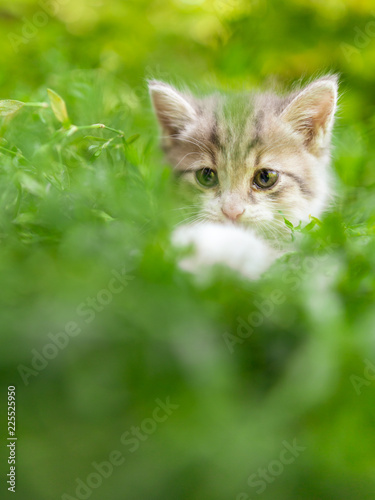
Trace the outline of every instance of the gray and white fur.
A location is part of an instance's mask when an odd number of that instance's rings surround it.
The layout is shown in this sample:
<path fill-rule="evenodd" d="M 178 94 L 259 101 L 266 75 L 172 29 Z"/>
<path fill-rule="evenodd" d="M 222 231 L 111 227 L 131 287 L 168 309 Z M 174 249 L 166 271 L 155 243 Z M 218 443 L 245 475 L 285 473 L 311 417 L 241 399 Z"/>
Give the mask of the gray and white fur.
<path fill-rule="evenodd" d="M 331 134 L 337 105 L 338 85 L 336 75 L 330 75 L 318 79 L 304 87 L 284 96 L 271 92 L 215 93 L 202 97 L 195 97 L 189 92 L 182 92 L 163 82 L 149 81 L 149 87 L 152 103 L 162 131 L 162 147 L 168 160 L 182 181 L 190 183 L 200 192 L 201 202 L 195 223 L 179 227 L 172 238 L 177 245 L 193 245 L 195 253 L 181 263 L 184 268 L 197 272 L 214 264 L 224 264 L 251 278 L 258 278 L 280 254 L 280 244 L 286 229 L 284 217 L 296 225 L 309 220 L 310 214 L 318 218 L 328 206 L 332 195 L 332 183 L 330 169 Z M 212 186 L 203 186 L 198 181 L 201 172 L 208 173 L 217 180 Z M 265 173 L 277 180 L 271 186 L 258 185 L 256 180 Z"/>

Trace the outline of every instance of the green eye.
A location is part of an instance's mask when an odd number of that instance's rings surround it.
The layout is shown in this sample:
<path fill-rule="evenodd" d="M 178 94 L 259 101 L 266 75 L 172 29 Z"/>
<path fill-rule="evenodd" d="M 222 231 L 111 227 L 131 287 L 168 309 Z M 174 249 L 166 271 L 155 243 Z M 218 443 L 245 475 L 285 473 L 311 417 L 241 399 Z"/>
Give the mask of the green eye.
<path fill-rule="evenodd" d="M 195 175 L 197 180 L 200 185 L 207 188 L 211 188 L 217 185 L 218 183 L 218 178 L 217 173 L 213 170 L 209 168 L 203 168 L 203 169 L 196 171 Z"/>
<path fill-rule="evenodd" d="M 256 175 L 254 179 L 254 183 L 258 188 L 265 189 L 272 187 L 277 181 L 279 177 L 278 173 L 272 170 L 265 169 L 261 169 Z"/>

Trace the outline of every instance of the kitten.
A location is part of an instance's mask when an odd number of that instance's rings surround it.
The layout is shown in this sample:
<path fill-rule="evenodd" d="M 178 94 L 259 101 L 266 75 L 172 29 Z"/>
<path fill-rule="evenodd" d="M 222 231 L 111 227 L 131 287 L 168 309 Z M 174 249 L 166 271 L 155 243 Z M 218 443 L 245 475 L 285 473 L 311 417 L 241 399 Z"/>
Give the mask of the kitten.
<path fill-rule="evenodd" d="M 182 226 L 175 233 L 173 239 L 177 245 L 192 245 L 195 249 L 193 256 L 183 261 L 182 266 L 190 270 L 198 270 L 209 264 L 225 264 L 251 278 L 258 278 L 281 253 L 280 246 L 286 229 L 284 216 L 295 225 L 308 221 L 310 215 L 317 217 L 326 209 L 331 196 L 330 153 L 331 135 L 337 103 L 338 77 L 330 75 L 314 81 L 304 88 L 283 97 L 272 92 L 253 92 L 237 94 L 216 93 L 199 99 L 188 92 L 181 92 L 163 82 L 149 81 L 149 89 L 154 109 L 162 130 L 162 146 L 167 158 L 182 181 L 192 184 L 201 194 L 201 205 L 196 224 Z"/>

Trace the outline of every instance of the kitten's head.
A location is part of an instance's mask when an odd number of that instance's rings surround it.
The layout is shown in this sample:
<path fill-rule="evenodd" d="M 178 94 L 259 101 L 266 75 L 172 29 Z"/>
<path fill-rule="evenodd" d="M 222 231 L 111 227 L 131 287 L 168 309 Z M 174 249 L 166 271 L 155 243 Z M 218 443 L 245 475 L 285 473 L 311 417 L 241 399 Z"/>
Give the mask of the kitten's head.
<path fill-rule="evenodd" d="M 254 228 L 276 230 L 282 226 L 284 216 L 296 224 L 301 220 L 306 221 L 310 215 L 319 216 L 326 206 L 330 195 L 330 181 L 329 170 L 331 134 L 337 102 L 337 77 L 328 75 L 313 82 L 306 87 L 287 96 L 280 96 L 270 92 L 225 95 L 217 93 L 203 98 L 194 97 L 189 93 L 179 91 L 167 84 L 151 80 L 149 87 L 154 108 L 163 132 L 162 145 L 168 159 L 181 178 L 191 183 L 201 192 L 202 204 L 200 215 L 202 220 L 238 222 Z"/>

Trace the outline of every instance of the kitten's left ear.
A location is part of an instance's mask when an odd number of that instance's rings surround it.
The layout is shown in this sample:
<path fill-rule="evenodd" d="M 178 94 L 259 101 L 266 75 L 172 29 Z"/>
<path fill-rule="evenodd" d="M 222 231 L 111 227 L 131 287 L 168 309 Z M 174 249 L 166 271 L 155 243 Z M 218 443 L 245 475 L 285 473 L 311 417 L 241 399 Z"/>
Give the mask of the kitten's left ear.
<path fill-rule="evenodd" d="M 292 126 L 295 131 L 303 135 L 304 139 L 305 145 L 311 149 L 319 149 L 328 146 L 334 121 L 334 115 L 337 107 L 338 87 L 338 79 L 336 75 L 321 78 L 310 84 L 296 95 L 281 114 L 281 118 Z"/>
<path fill-rule="evenodd" d="M 177 134 L 182 130 L 197 117 L 196 112 L 189 97 L 186 97 L 171 86 L 159 81 L 149 81 L 149 90 L 154 109 L 159 122 L 165 132 L 169 135 Z"/>

